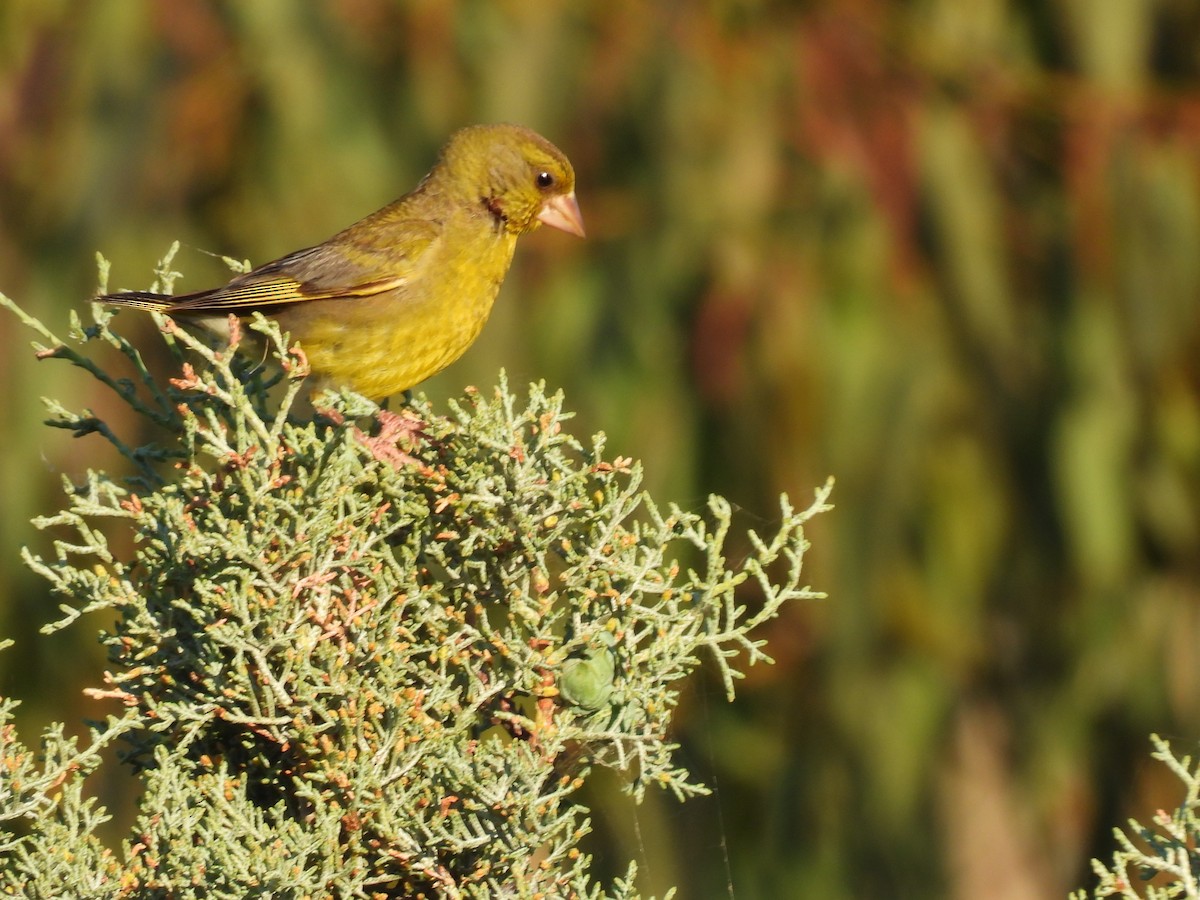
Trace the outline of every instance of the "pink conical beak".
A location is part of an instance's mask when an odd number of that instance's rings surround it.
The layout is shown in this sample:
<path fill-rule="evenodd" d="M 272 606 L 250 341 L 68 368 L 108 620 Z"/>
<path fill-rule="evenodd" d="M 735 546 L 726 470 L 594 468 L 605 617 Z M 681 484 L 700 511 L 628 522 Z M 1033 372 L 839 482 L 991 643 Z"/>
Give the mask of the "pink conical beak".
<path fill-rule="evenodd" d="M 578 236 L 582 238 L 586 236 L 581 214 L 574 192 L 554 197 L 546 201 L 537 216 L 540 221 L 548 225 Z"/>

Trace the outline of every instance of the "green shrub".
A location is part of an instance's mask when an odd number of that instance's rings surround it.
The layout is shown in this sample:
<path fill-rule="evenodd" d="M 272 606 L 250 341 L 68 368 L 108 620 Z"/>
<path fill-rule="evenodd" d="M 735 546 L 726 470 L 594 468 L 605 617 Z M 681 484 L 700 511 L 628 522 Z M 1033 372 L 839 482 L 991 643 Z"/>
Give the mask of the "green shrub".
<path fill-rule="evenodd" d="M 11 723 L 14 700 L 0 699 L 0 885 L 10 893 L 34 897 L 634 896 L 634 867 L 608 887 L 596 885 L 580 843 L 590 824 L 576 793 L 596 765 L 618 768 L 635 797 L 654 785 L 682 797 L 705 792 L 678 763 L 668 735 L 682 680 L 706 657 L 714 661 L 731 699 L 740 667 L 769 660 L 750 633 L 789 600 L 816 597 L 800 580 L 806 520 L 826 508 L 827 484 L 803 513 L 782 499 L 778 530 L 733 567 L 724 558 L 731 508 L 712 496 L 705 515 L 656 505 L 641 489 L 638 464 L 605 454 L 603 434 L 585 443 L 564 430 L 563 398 L 536 385 L 519 401 L 503 381 L 491 395 L 470 391 L 443 416 L 420 397 L 391 412 L 352 394 L 324 392 L 303 415 L 304 359 L 265 319 L 249 326 L 276 362 L 215 347 L 158 319 L 180 374 L 160 385 L 131 344 L 111 328 L 111 311 L 94 305 L 91 326 L 73 319 L 66 341 L 1 297 L 39 335 L 38 354 L 84 366 L 141 417 L 154 437 L 140 444 L 92 414 L 50 403 L 51 425 L 109 439 L 134 468 L 126 479 L 90 470 L 80 484 L 66 481 L 66 508 L 35 523 L 57 535 L 54 558 L 24 557 L 65 602 L 57 629 L 94 610 L 115 611 L 104 686 L 90 691 L 119 708 L 81 744 L 50 728 L 38 756 L 20 742 Z M 115 740 L 141 793 L 137 821 L 120 848 L 105 848 L 95 833 L 107 815 L 81 786 Z M 125 380 L 105 372 L 88 352 L 97 341 L 118 348 L 137 374 Z M 108 538 L 124 528 L 134 536 L 132 556 L 113 551 Z"/>

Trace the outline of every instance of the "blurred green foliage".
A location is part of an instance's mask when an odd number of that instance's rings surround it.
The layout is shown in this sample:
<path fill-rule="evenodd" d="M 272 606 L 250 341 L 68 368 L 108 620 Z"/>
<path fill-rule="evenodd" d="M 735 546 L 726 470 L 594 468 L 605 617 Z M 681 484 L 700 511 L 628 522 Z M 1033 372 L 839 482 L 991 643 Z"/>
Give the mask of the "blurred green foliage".
<path fill-rule="evenodd" d="M 668 801 L 610 808 L 595 851 L 639 855 L 647 894 L 678 882 L 685 896 L 728 897 L 727 858 L 736 897 L 1055 897 L 1089 880 L 1088 856 L 1111 854 L 1111 827 L 1170 793 L 1167 776 L 1142 766 L 1150 730 L 1192 741 L 1200 727 L 1200 166 L 1200 8 L 1191 0 L 975 0 L 714 0 L 692 3 L 485 0 L 298 2 L 11 0 L 0 6 L 0 288 L 55 324 L 94 291 L 94 250 L 113 259 L 112 287 L 143 287 L 172 238 L 193 248 L 177 261 L 191 290 L 226 277 L 216 252 L 258 262 L 318 241 L 412 187 L 450 130 L 473 121 L 517 120 L 547 134 L 575 163 L 589 241 L 541 233 L 523 245 L 488 328 L 465 359 L 426 385 L 434 397 L 493 382 L 502 364 L 515 384 L 543 376 L 584 413 L 578 431 L 607 430 L 611 447 L 642 459 L 653 492 L 693 506 L 714 490 L 737 501 L 750 525 L 772 514 L 772 497 L 837 476 L 836 511 L 815 525 L 809 575 L 830 601 L 786 615 L 768 636 L 780 666 L 754 672 L 739 706 L 726 710 L 697 693 L 683 711 L 680 740 L 721 799 L 681 810 Z M 101 665 L 93 649 L 33 638 L 52 603 L 16 562 L 32 515 L 55 507 L 58 475 L 112 462 L 98 442 L 73 442 L 40 428 L 39 394 L 69 395 L 64 373 L 34 365 L 13 322 L 0 319 L 4 353 L 0 621 L 18 639 L 0 683 L 33 721 L 100 715 L 77 689 Z"/>

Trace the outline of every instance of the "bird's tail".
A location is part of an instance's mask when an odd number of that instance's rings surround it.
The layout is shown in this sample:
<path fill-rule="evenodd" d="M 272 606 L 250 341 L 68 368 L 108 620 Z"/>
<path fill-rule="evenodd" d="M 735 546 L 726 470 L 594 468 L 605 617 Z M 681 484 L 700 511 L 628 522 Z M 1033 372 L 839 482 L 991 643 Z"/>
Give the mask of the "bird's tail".
<path fill-rule="evenodd" d="M 169 295 L 144 291 L 125 291 L 97 296 L 96 301 L 114 305 L 130 307 L 145 310 L 164 311 L 177 299 Z"/>

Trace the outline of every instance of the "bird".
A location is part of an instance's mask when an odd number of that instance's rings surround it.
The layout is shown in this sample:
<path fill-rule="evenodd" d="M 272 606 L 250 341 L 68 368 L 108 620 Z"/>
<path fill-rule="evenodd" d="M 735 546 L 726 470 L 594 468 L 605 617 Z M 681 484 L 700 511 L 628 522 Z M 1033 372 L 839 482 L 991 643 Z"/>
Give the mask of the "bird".
<path fill-rule="evenodd" d="M 565 154 L 534 130 L 510 124 L 468 126 L 451 134 L 433 167 L 413 191 L 317 245 L 294 252 L 237 276 L 221 287 L 175 296 L 145 291 L 120 291 L 95 298 L 104 303 L 160 312 L 175 318 L 228 324 L 229 314 L 248 319 L 257 312 L 273 318 L 303 350 L 311 372 L 323 386 L 351 390 L 376 401 L 408 390 L 459 359 L 481 332 L 511 263 L 517 238 L 545 224 L 583 238 L 586 232 L 575 192 L 575 173 Z"/>

